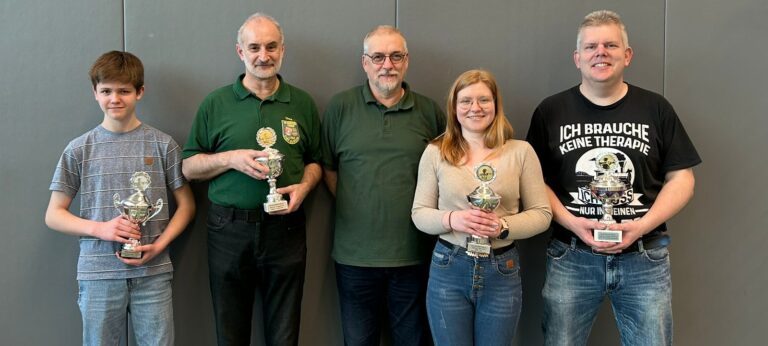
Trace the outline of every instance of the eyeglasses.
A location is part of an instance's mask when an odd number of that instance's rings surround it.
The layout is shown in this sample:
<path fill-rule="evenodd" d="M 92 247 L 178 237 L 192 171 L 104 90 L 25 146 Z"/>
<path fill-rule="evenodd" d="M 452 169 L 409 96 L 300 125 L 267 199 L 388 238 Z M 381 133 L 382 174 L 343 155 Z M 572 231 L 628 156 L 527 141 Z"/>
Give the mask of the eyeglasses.
<path fill-rule="evenodd" d="M 385 63 L 386 58 L 389 58 L 392 64 L 396 64 L 401 62 L 407 57 L 408 53 L 395 52 L 391 54 L 387 55 L 379 53 L 376 53 L 372 55 L 364 54 L 366 56 L 370 58 L 371 62 L 377 65 L 381 65 Z"/>
<path fill-rule="evenodd" d="M 460 99 L 457 104 L 458 108 L 462 109 L 467 110 L 471 108 L 473 103 L 476 102 L 482 108 L 488 108 L 494 101 L 493 99 L 489 98 L 482 97 L 475 100 L 467 98 L 465 99 Z"/>

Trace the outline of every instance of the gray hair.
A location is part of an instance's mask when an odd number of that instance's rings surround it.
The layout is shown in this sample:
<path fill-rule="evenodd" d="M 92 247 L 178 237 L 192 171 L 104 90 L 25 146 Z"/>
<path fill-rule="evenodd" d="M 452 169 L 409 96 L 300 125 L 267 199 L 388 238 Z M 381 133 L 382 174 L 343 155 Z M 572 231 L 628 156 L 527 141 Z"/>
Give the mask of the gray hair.
<path fill-rule="evenodd" d="M 617 25 L 621 30 L 623 43 L 625 47 L 629 47 L 628 36 L 625 25 L 617 13 L 609 10 L 597 10 L 586 15 L 583 20 L 578 29 L 577 38 L 576 51 L 580 48 L 582 37 L 582 30 L 587 27 L 592 27 L 606 25 Z"/>
<path fill-rule="evenodd" d="M 277 28 L 279 32 L 280 36 L 280 45 L 284 44 L 284 36 L 283 31 L 279 23 L 272 17 L 262 12 L 256 12 L 248 17 L 241 26 L 238 30 L 236 39 L 238 44 L 242 44 L 242 35 L 244 31 L 247 24 L 252 21 L 262 20 L 266 20 L 274 24 Z"/>
<path fill-rule="evenodd" d="M 401 31 L 395 27 L 390 25 L 379 25 L 368 32 L 363 41 L 363 53 L 366 54 L 368 53 L 369 44 L 369 39 L 374 36 L 380 34 L 394 34 L 398 35 L 402 38 L 405 51 L 406 54 L 408 50 L 407 47 L 407 43 L 405 38 Z"/>

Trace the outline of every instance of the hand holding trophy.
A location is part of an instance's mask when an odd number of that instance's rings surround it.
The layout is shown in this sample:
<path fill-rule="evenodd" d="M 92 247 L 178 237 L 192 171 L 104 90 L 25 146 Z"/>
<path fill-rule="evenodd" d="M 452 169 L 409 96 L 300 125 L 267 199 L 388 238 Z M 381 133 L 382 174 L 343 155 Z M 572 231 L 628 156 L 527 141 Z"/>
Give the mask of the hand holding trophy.
<path fill-rule="evenodd" d="M 474 169 L 475 177 L 480 181 L 480 185 L 471 193 L 467 196 L 470 205 L 486 212 L 491 212 L 496 209 L 500 203 L 501 197 L 492 190 L 489 185 L 496 177 L 496 169 L 487 163 L 481 163 Z M 491 248 L 490 239 L 471 235 L 467 240 L 466 252 L 468 256 L 477 257 L 488 257 L 491 252 Z"/>
<path fill-rule="evenodd" d="M 281 194 L 277 193 L 276 178 L 282 174 L 283 169 L 282 164 L 284 156 L 276 149 L 270 147 L 275 144 L 277 140 L 276 132 L 272 128 L 266 127 L 258 130 L 256 135 L 258 144 L 264 147 L 264 152 L 268 153 L 268 157 L 260 157 L 255 159 L 269 168 L 269 172 L 267 175 L 269 187 L 269 193 L 267 196 L 267 202 L 263 203 L 264 212 L 271 213 L 288 209 L 288 204 Z"/>
<path fill-rule="evenodd" d="M 613 205 L 619 203 L 622 197 L 627 190 L 627 185 L 614 175 L 618 168 L 619 162 L 617 156 L 612 153 L 602 153 L 595 159 L 597 175 L 589 185 L 590 191 L 595 198 L 601 201 L 603 210 L 603 217 L 598 221 L 606 225 L 604 230 L 594 229 L 594 240 L 604 242 L 614 242 L 618 243 L 622 241 L 622 232 L 609 229 L 610 225 L 616 224 L 616 220 L 612 218 L 613 210 Z"/>
<path fill-rule="evenodd" d="M 158 199 L 155 205 L 150 204 L 149 200 L 143 192 L 151 185 L 151 180 L 149 174 L 145 172 L 135 172 L 130 179 L 131 187 L 137 191 L 130 195 L 127 199 L 121 200 L 119 194 L 115 193 L 113 196 L 114 205 L 125 218 L 134 223 L 145 225 L 148 220 L 155 216 L 162 210 L 163 204 L 163 199 Z M 130 243 L 123 244 L 119 255 L 124 258 L 142 258 L 142 253 L 135 250 L 135 247 L 141 245 L 140 239 L 130 239 Z"/>

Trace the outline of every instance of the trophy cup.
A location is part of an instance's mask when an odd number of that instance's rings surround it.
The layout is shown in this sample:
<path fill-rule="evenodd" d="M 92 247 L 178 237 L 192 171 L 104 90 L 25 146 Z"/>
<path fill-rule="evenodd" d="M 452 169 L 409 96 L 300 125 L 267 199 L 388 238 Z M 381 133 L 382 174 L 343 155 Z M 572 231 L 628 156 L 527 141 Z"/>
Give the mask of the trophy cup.
<path fill-rule="evenodd" d="M 155 205 L 150 204 L 149 200 L 144 192 L 150 185 L 151 181 L 149 173 L 143 172 L 135 172 L 130 179 L 131 187 L 137 191 L 130 195 L 127 199 L 121 200 L 118 193 L 113 194 L 114 205 L 122 215 L 132 222 L 137 223 L 141 223 L 143 227 L 148 220 L 155 216 L 162 210 L 163 204 L 163 199 L 158 199 Z M 124 258 L 141 258 L 143 254 L 139 251 L 135 251 L 135 247 L 141 245 L 140 239 L 130 239 L 130 243 L 123 244 L 119 255 Z"/>
<path fill-rule="evenodd" d="M 470 205 L 486 212 L 491 212 L 499 205 L 501 197 L 497 194 L 488 186 L 496 177 L 496 171 L 489 163 L 480 163 L 474 170 L 475 176 L 481 183 L 474 191 L 466 196 Z M 466 254 L 470 256 L 475 257 L 488 257 L 491 252 L 491 248 L 490 239 L 472 235 L 467 238 Z"/>
<path fill-rule="evenodd" d="M 269 194 L 266 196 L 267 200 L 263 205 L 264 211 L 270 213 L 288 209 L 288 204 L 281 194 L 277 193 L 276 188 L 276 178 L 283 172 L 282 163 L 284 156 L 276 149 L 270 147 L 275 144 L 277 140 L 276 132 L 271 128 L 266 127 L 258 130 L 256 135 L 258 144 L 264 147 L 264 152 L 268 153 L 268 157 L 260 157 L 255 159 L 269 168 L 269 172 L 267 176 L 269 187 Z"/>
<path fill-rule="evenodd" d="M 589 186 L 590 191 L 593 196 L 602 203 L 603 217 L 598 221 L 606 225 L 605 230 L 594 229 L 594 239 L 597 241 L 618 243 L 622 241 L 622 232 L 608 229 L 610 225 L 616 224 L 616 220 L 612 217 L 613 211 L 613 206 L 619 203 L 622 197 L 627 190 L 627 185 L 618 178 L 614 174 L 618 168 L 619 162 L 617 156 L 612 153 L 604 153 L 597 156 L 596 160 L 597 172 L 596 176 Z"/>

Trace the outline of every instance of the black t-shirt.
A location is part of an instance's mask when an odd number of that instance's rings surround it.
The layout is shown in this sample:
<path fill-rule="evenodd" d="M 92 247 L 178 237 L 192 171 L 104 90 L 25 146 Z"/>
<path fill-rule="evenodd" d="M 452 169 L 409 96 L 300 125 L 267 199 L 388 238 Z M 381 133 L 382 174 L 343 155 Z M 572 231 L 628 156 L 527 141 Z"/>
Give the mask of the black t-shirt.
<path fill-rule="evenodd" d="M 547 98 L 538 106 L 533 115 L 527 138 L 539 156 L 546 184 L 552 189 L 566 209 L 577 216 L 593 219 L 601 219 L 603 211 L 599 202 L 590 194 L 589 185 L 599 171 L 594 161 L 597 157 L 606 153 L 613 153 L 619 162 L 615 175 L 630 186 L 614 209 L 613 216 L 617 221 L 639 219 L 650 209 L 663 185 L 667 172 L 691 167 L 699 164 L 701 160 L 672 106 L 661 95 L 629 84 L 627 95 L 610 106 L 596 106 L 582 95 L 577 86 Z M 553 223 L 554 231 L 567 231 L 560 225 Z M 662 224 L 657 230 L 666 231 L 666 225 Z"/>

